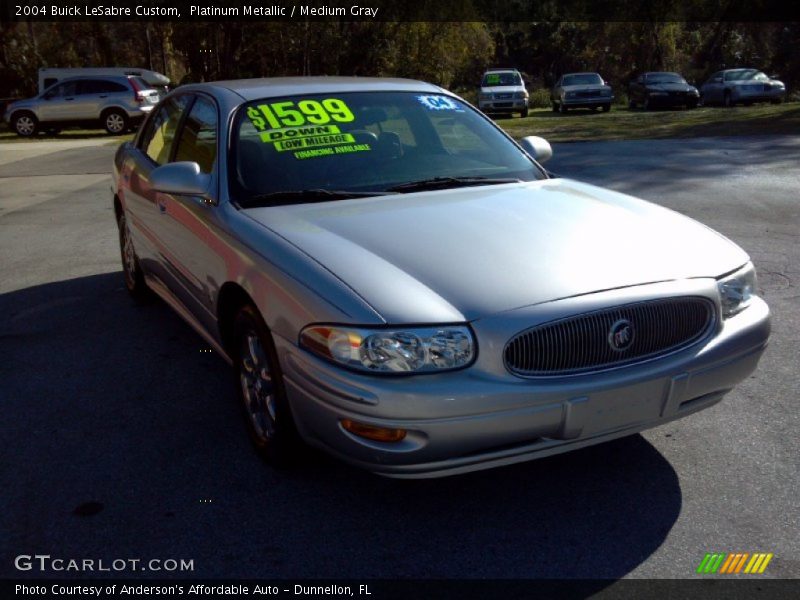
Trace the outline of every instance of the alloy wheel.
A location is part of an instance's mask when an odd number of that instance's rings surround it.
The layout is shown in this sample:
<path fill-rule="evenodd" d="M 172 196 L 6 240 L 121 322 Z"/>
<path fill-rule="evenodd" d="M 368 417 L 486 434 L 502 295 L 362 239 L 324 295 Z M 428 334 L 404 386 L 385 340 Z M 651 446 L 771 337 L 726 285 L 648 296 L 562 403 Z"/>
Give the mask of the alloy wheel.
<path fill-rule="evenodd" d="M 276 429 L 276 393 L 268 358 L 260 339 L 255 331 L 250 330 L 243 334 L 240 351 L 240 383 L 246 411 L 251 421 L 254 433 L 261 442 L 266 443 L 273 439 Z"/>

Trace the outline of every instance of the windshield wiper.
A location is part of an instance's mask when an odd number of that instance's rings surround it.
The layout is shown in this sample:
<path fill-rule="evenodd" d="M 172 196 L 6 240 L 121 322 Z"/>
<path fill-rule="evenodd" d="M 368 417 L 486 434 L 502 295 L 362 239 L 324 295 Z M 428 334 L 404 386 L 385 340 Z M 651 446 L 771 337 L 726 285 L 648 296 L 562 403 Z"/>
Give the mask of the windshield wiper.
<path fill-rule="evenodd" d="M 475 176 L 468 177 L 438 177 L 405 183 L 390 187 L 385 191 L 392 192 L 398 192 L 402 193 L 418 191 L 443 189 L 460 187 L 509 183 L 517 183 L 522 180 L 514 178 L 490 178 Z"/>
<path fill-rule="evenodd" d="M 294 202 L 302 203 L 321 202 L 336 200 L 385 195 L 392 192 L 380 191 L 358 191 L 338 190 L 316 189 L 308 189 L 304 190 L 291 190 L 277 191 L 253 196 L 247 199 L 245 203 L 246 207 L 279 205 Z"/>

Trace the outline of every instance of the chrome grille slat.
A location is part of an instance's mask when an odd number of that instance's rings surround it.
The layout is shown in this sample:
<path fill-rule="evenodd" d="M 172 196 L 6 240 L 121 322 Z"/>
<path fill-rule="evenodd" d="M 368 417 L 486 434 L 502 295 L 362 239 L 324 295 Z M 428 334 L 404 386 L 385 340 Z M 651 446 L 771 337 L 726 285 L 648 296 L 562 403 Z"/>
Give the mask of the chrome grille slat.
<path fill-rule="evenodd" d="M 700 341 L 711 329 L 715 321 L 714 305 L 707 299 L 700 297 L 678 297 L 641 302 L 582 314 L 543 324 L 521 332 L 512 338 L 505 347 L 504 357 L 507 368 L 514 374 L 533 377 L 566 375 L 599 371 L 648 360 L 686 348 Z M 625 350 L 612 348 L 608 341 L 610 329 L 621 319 L 629 320 L 634 330 L 633 342 Z"/>

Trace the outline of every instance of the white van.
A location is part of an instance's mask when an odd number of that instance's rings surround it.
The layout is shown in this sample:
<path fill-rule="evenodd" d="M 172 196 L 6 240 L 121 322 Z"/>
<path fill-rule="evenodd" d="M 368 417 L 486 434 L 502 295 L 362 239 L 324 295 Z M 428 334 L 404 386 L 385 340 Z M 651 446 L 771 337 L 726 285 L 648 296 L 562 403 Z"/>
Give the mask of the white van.
<path fill-rule="evenodd" d="M 167 87 L 170 83 L 170 79 L 162 74 L 151 70 L 127 67 L 109 67 L 105 68 L 39 68 L 38 89 L 40 94 L 52 85 L 62 79 L 74 77 L 115 76 L 139 76 L 149 85 L 157 90 L 162 97 L 169 91 Z"/>

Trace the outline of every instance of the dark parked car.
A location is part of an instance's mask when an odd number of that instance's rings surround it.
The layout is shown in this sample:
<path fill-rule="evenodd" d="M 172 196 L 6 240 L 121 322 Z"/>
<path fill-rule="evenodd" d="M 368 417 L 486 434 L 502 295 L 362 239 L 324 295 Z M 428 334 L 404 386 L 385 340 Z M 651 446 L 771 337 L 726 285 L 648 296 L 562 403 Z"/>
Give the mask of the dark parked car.
<path fill-rule="evenodd" d="M 634 108 L 639 104 L 646 110 L 658 106 L 684 106 L 691 109 L 697 107 L 699 100 L 699 91 L 676 72 L 647 72 L 640 75 L 629 83 L 629 107 Z"/>
<path fill-rule="evenodd" d="M 731 69 L 715 72 L 701 88 L 701 97 L 703 102 L 707 104 L 718 103 L 728 107 L 733 106 L 738 103 L 749 105 L 755 102 L 763 102 L 768 101 L 776 104 L 782 102 L 787 92 L 784 83 L 755 69 L 745 68 Z"/>

